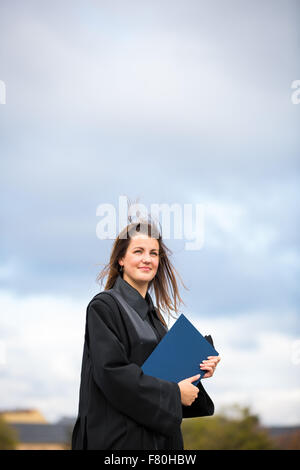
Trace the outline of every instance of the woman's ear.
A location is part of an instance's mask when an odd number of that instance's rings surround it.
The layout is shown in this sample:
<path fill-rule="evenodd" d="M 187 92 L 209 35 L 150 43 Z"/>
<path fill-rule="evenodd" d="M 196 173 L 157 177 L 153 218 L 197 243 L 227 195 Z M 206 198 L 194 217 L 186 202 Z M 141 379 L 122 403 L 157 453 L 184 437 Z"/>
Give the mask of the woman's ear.
<path fill-rule="evenodd" d="M 124 267 L 123 263 L 123 259 L 119 259 L 121 260 L 118 260 L 118 268 L 119 272 L 123 272 Z"/>

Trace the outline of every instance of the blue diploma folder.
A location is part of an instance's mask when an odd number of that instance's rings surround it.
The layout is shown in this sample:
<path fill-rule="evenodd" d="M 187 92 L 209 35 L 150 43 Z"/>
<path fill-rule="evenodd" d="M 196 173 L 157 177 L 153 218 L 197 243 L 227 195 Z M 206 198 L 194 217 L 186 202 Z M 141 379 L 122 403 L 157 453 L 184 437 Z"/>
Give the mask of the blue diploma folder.
<path fill-rule="evenodd" d="M 145 374 L 149 375 L 176 383 L 187 378 L 200 374 L 200 379 L 192 383 L 196 385 L 207 371 L 200 370 L 200 363 L 209 356 L 215 356 L 219 355 L 210 342 L 206 339 L 201 334 L 185 316 L 181 314 L 174 324 L 142 365 L 142 369 Z"/>

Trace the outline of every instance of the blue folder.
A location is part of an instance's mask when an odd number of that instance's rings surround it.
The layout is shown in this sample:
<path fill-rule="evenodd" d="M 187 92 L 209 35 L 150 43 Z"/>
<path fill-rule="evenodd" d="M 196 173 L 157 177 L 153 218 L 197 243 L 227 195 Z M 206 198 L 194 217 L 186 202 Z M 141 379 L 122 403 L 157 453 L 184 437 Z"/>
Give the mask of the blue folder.
<path fill-rule="evenodd" d="M 219 354 L 210 343 L 193 325 L 182 313 L 174 324 L 142 365 L 142 369 L 145 374 L 149 375 L 176 383 L 187 378 L 200 374 L 200 379 L 192 383 L 196 385 L 206 372 L 200 369 L 200 363 L 209 356 L 217 356 Z"/>

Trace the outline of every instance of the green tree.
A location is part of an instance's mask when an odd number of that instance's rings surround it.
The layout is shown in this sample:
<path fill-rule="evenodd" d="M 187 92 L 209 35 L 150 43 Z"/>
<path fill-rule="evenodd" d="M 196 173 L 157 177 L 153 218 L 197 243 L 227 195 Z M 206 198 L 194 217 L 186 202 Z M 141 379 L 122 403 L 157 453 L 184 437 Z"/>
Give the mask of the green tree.
<path fill-rule="evenodd" d="M 3 450 L 13 450 L 16 448 L 18 441 L 17 435 L 13 428 L 10 426 L 0 417 L 0 449 Z"/>
<path fill-rule="evenodd" d="M 182 429 L 185 449 L 190 450 L 202 449 L 211 450 L 256 450 L 275 449 L 275 444 L 269 437 L 267 432 L 260 428 L 258 416 L 251 414 L 249 408 L 242 408 L 237 405 L 232 406 L 224 409 L 218 414 L 211 417 L 191 418 L 183 420 Z"/>

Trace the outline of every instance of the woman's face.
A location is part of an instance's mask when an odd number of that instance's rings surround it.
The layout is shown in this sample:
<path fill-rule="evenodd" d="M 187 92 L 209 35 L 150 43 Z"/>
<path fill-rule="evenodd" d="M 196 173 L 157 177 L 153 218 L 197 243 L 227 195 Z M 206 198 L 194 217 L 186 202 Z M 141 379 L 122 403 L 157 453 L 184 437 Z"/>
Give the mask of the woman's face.
<path fill-rule="evenodd" d="M 135 283 L 147 282 L 148 283 L 153 279 L 157 271 L 159 263 L 159 243 L 157 239 L 149 237 L 143 234 L 139 234 L 131 239 L 125 255 L 122 259 L 119 260 L 119 264 L 123 267 L 123 279 L 125 280 L 129 279 Z"/>

